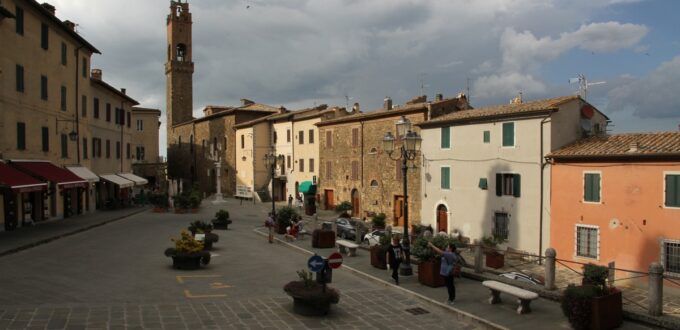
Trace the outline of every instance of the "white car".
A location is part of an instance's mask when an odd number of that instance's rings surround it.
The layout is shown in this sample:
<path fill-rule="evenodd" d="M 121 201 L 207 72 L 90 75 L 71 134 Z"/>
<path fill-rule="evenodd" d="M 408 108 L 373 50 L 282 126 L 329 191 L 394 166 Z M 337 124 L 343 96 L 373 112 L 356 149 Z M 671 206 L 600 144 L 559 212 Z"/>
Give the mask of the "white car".
<path fill-rule="evenodd" d="M 381 229 L 377 230 L 375 230 L 369 233 L 364 236 L 363 243 L 368 245 L 370 247 L 381 244 L 380 243 L 380 238 L 384 236 L 385 236 L 385 231 Z"/>
<path fill-rule="evenodd" d="M 543 283 L 539 280 L 528 275 L 518 272 L 509 272 L 501 274 L 499 276 L 519 281 L 536 285 L 543 285 Z"/>

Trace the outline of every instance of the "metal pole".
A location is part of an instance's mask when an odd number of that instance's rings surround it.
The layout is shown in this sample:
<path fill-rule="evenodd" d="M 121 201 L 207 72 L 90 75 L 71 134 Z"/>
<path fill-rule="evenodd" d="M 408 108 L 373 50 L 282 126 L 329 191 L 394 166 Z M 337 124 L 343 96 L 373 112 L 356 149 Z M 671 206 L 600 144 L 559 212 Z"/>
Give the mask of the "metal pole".
<path fill-rule="evenodd" d="M 271 175 L 272 187 L 271 191 L 272 207 L 272 215 L 276 222 L 276 212 L 275 208 L 274 191 L 274 168 L 276 164 L 275 161 L 275 159 L 271 165 Z"/>
<path fill-rule="evenodd" d="M 404 145 L 401 146 L 402 166 L 402 174 L 403 186 L 404 204 L 403 208 L 404 218 L 404 235 L 402 244 L 403 246 L 405 257 L 405 261 L 400 265 L 399 269 L 400 275 L 405 276 L 409 276 L 413 274 L 412 268 L 410 262 L 410 244 L 408 226 L 408 207 L 407 184 L 407 172 L 408 168 L 407 164 L 408 158 L 407 151 Z"/>

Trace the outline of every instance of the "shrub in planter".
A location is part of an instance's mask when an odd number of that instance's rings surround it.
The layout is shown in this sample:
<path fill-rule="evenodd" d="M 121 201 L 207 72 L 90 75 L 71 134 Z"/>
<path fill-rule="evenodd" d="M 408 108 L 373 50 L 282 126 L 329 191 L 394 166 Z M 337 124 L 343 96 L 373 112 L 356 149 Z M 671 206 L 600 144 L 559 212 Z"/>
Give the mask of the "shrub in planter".
<path fill-rule="evenodd" d="M 201 193 L 196 190 L 192 190 L 189 194 L 188 198 L 189 200 L 189 206 L 193 209 L 197 209 L 200 207 L 202 200 L 200 194 Z"/>
<path fill-rule="evenodd" d="M 150 202 L 153 206 L 154 207 L 154 211 L 158 212 L 162 212 L 166 210 L 169 206 L 168 195 L 166 194 L 162 194 L 158 193 L 160 194 L 149 194 L 148 198 Z"/>
<path fill-rule="evenodd" d="M 351 203 L 347 201 L 343 201 L 335 207 L 335 211 L 341 213 L 346 213 L 346 211 L 349 211 L 353 209 L 353 207 Z"/>
<path fill-rule="evenodd" d="M 385 228 L 386 220 L 386 216 L 384 213 L 381 213 L 374 215 L 371 220 L 372 224 L 374 229 L 381 228 Z"/>
<path fill-rule="evenodd" d="M 505 241 L 503 238 L 493 235 L 495 236 L 488 236 L 482 238 L 481 243 L 483 249 L 486 257 L 486 266 L 492 268 L 498 269 L 504 267 L 504 255 L 497 250 L 497 246 Z"/>
<path fill-rule="evenodd" d="M 291 225 L 291 219 L 298 216 L 297 210 L 291 207 L 286 206 L 278 209 L 276 215 L 276 219 L 277 233 L 282 234 L 286 234 L 286 228 Z"/>
<path fill-rule="evenodd" d="M 573 329 L 578 330 L 585 330 L 590 329 L 592 308 L 591 307 L 591 300 L 596 294 L 596 288 L 592 286 L 576 286 L 571 284 L 565 289 L 561 303 L 561 307 L 564 314 L 568 319 Z"/>
<path fill-rule="evenodd" d="M 197 220 L 192 222 L 191 222 L 188 228 L 189 231 L 194 235 L 197 233 L 208 233 L 212 231 L 213 229 L 213 225 L 203 221 Z"/>
<path fill-rule="evenodd" d="M 336 289 L 328 287 L 318 283 L 313 280 L 313 274 L 306 270 L 297 271 L 300 280 L 288 282 L 283 288 L 286 293 L 294 299 L 294 312 L 301 315 L 308 316 L 322 316 L 328 314 L 331 304 L 337 304 L 339 301 L 339 293 Z"/>
<path fill-rule="evenodd" d="M 174 199 L 175 209 L 181 209 L 185 210 L 189 208 L 191 204 L 189 198 L 189 194 L 185 192 L 182 193 L 174 196 Z"/>
<path fill-rule="evenodd" d="M 607 267 L 592 264 L 588 264 L 583 267 L 584 272 L 583 285 L 579 286 L 570 285 L 564 292 L 562 307 L 563 312 L 575 329 L 614 329 L 622 324 L 622 292 L 613 287 L 607 286 L 606 280 L 608 275 L 608 271 Z"/>
<path fill-rule="evenodd" d="M 221 229 L 228 230 L 228 225 L 232 223 L 232 222 L 229 218 L 229 213 L 228 211 L 223 209 L 216 212 L 215 217 L 212 221 L 213 227 L 215 229 Z"/>
<path fill-rule="evenodd" d="M 183 230 L 179 239 L 171 239 L 175 244 L 175 248 L 169 248 L 165 250 L 165 256 L 173 258 L 173 267 L 179 269 L 199 269 L 201 264 L 206 265 L 210 263 L 210 253 L 206 251 L 203 251 L 204 246 L 203 242 L 195 240 L 191 234 Z"/>
<path fill-rule="evenodd" d="M 449 244 L 453 244 L 457 247 L 463 247 L 466 245 L 459 241 L 443 235 L 435 235 L 429 241 L 426 237 L 422 236 L 416 239 L 411 249 L 411 255 L 419 259 L 418 270 L 418 279 L 420 283 L 428 286 L 435 287 L 443 286 L 445 284 L 443 278 L 440 274 L 441 260 L 438 254 L 433 251 L 428 245 L 428 241 L 444 251 Z"/>

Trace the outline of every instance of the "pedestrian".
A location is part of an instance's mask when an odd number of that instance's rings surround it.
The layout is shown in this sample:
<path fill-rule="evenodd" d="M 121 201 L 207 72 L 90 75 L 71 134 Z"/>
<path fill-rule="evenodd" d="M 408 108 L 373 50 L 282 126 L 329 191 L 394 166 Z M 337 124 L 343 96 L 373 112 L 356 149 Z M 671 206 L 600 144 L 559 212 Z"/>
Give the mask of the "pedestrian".
<path fill-rule="evenodd" d="M 460 260 L 456 252 L 456 246 L 450 242 L 444 251 L 440 249 L 430 242 L 428 242 L 429 247 L 433 249 L 436 253 L 441 255 L 441 260 L 440 275 L 444 277 L 444 278 L 448 293 L 448 297 L 447 302 L 449 305 L 453 305 L 455 300 L 456 292 L 454 282 L 454 271 L 455 267 L 459 264 Z"/>
<path fill-rule="evenodd" d="M 297 239 L 299 231 L 299 218 L 294 218 L 291 222 L 291 226 L 288 227 L 286 235 L 283 237 L 288 241 L 294 241 Z"/>
<path fill-rule="evenodd" d="M 392 241 L 391 245 L 387 249 L 386 257 L 388 270 L 392 270 L 392 275 L 391 275 L 394 280 L 396 285 L 399 285 L 398 269 L 404 257 L 404 253 L 403 248 L 399 241 L 399 236 L 397 235 L 392 236 Z"/>
<path fill-rule="evenodd" d="M 288 207 L 292 207 L 293 198 L 291 194 L 289 194 L 288 201 Z"/>
<path fill-rule="evenodd" d="M 265 222 L 265 227 L 269 228 L 268 229 L 268 239 L 269 243 L 273 243 L 273 238 L 274 220 L 273 213 L 269 212 L 267 220 Z"/>

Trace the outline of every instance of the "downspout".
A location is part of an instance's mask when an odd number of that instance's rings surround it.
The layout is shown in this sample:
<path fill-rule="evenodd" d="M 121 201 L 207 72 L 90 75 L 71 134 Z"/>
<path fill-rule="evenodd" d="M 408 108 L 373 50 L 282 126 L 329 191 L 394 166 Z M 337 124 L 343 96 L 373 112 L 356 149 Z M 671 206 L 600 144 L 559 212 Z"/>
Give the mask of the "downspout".
<path fill-rule="evenodd" d="M 119 148 L 120 154 L 120 173 L 123 173 L 123 166 L 124 160 L 123 153 L 124 145 L 123 141 L 124 137 L 123 131 L 125 125 L 123 120 L 126 119 L 124 107 L 125 100 L 121 100 L 121 107 L 120 116 L 123 118 L 119 118 L 119 123 L 121 123 L 120 136 L 120 150 Z"/>
<path fill-rule="evenodd" d="M 79 79 L 78 75 L 79 67 L 79 50 L 85 46 L 81 45 L 74 51 L 75 59 L 75 117 L 76 135 L 77 137 L 76 142 L 77 160 L 77 164 L 80 165 L 80 142 L 81 138 L 79 132 Z"/>
<path fill-rule="evenodd" d="M 291 157 L 292 157 L 290 173 L 292 174 L 294 172 L 295 166 L 295 149 L 295 145 L 294 141 L 295 139 L 296 133 L 294 129 L 294 124 L 293 117 L 291 117 L 291 132 L 292 136 L 291 141 L 292 146 L 291 153 Z M 288 176 L 287 178 L 287 185 L 289 185 L 291 181 L 288 181 Z M 283 197 L 285 201 L 287 197 L 284 195 Z M 297 191 L 295 191 L 296 195 L 297 198 Z M 304 131 L 303 133 L 303 138 L 304 136 Z"/>
<path fill-rule="evenodd" d="M 540 125 L 540 153 L 539 157 L 540 183 L 539 224 L 539 264 L 542 264 L 543 244 L 543 226 L 544 218 L 543 220 L 544 197 L 544 167 L 549 164 L 544 161 L 544 150 L 543 146 L 544 142 L 544 125 L 551 116 L 551 114 L 549 114 L 541 120 Z"/>
<path fill-rule="evenodd" d="M 361 178 L 360 187 L 364 188 L 364 121 L 360 121 L 361 129 Z"/>

